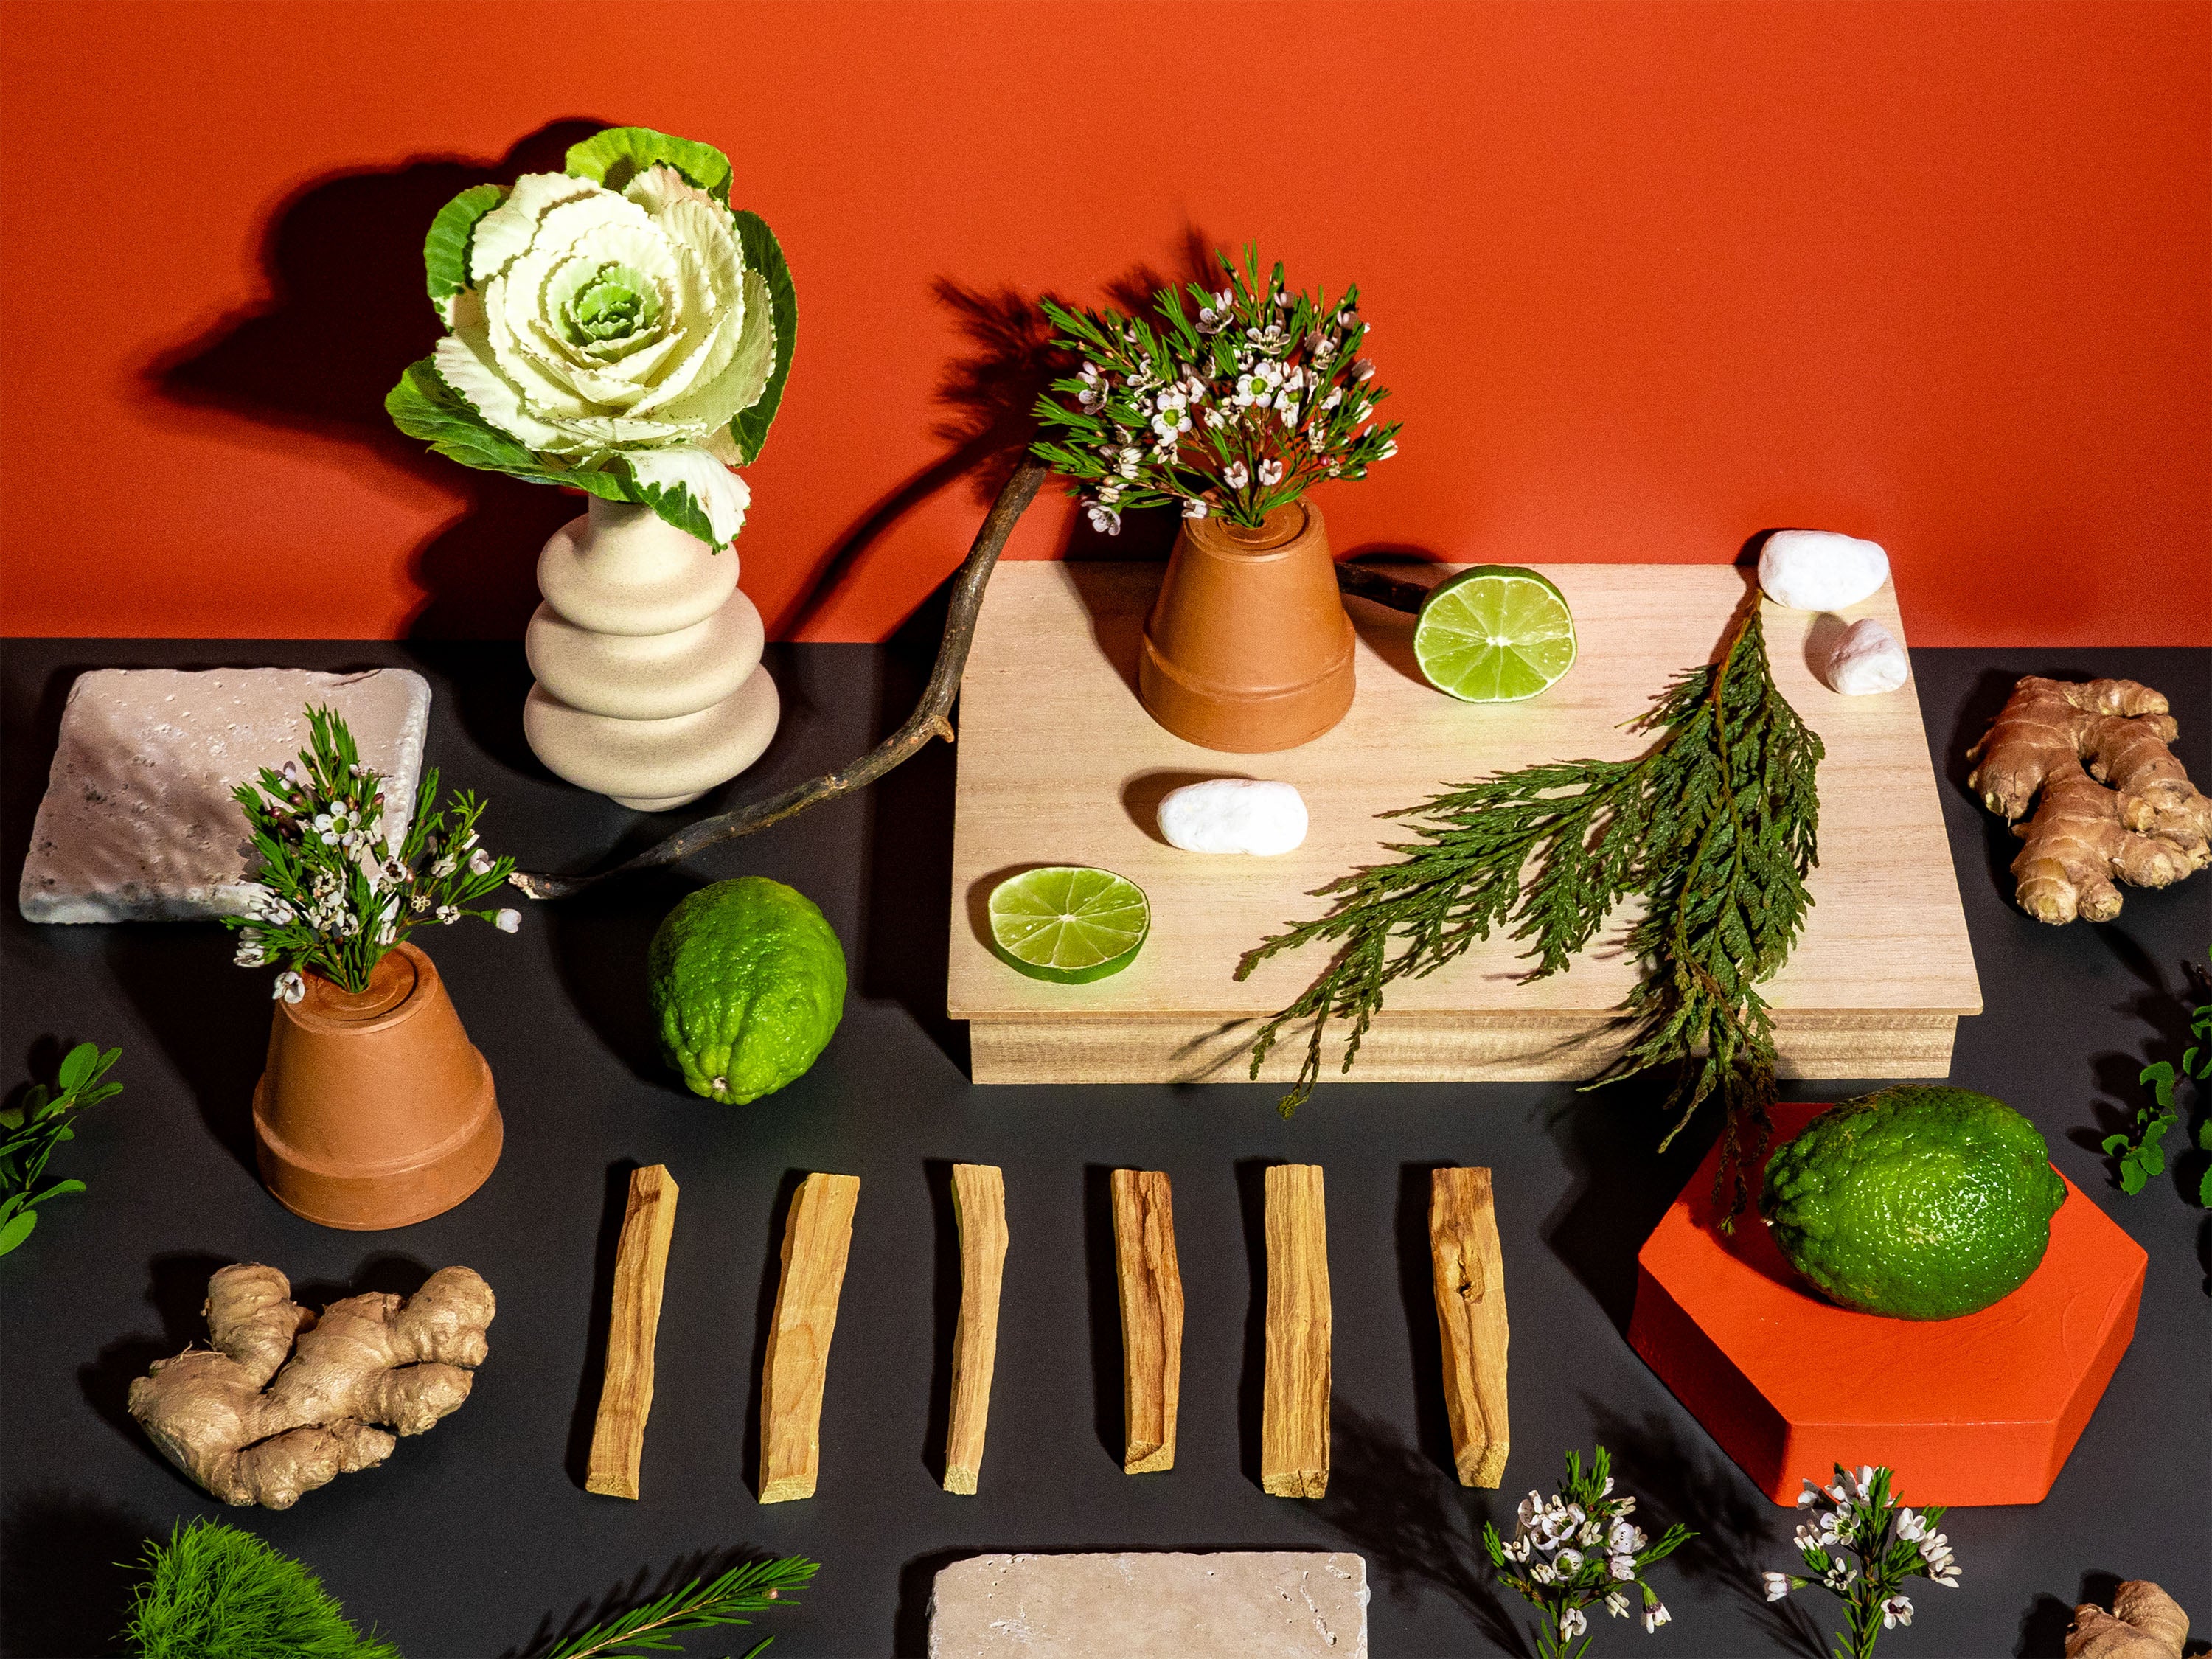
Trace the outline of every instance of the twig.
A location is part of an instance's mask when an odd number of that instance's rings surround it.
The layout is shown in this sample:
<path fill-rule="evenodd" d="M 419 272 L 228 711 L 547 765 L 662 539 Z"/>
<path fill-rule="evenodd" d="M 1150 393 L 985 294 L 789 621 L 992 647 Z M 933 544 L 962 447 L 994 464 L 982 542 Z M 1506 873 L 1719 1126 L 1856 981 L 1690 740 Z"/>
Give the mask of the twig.
<path fill-rule="evenodd" d="M 943 640 L 932 676 L 916 709 L 895 733 L 852 763 L 736 811 L 699 821 L 618 866 L 596 874 L 571 876 L 516 872 L 512 884 L 535 899 L 567 897 L 613 876 L 678 862 L 714 844 L 760 831 L 815 805 L 865 788 L 939 737 L 950 743 L 956 738 L 950 715 L 961 681 L 988 580 L 1016 521 L 1030 505 L 1050 468 L 1035 457 L 1024 457 L 1000 493 L 954 580 Z"/>

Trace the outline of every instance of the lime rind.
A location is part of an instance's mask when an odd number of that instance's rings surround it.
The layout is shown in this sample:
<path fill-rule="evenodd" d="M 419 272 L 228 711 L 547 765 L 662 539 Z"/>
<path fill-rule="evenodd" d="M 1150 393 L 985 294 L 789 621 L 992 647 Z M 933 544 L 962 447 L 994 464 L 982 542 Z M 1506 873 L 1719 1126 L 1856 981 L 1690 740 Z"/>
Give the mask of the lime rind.
<path fill-rule="evenodd" d="M 1118 973 L 1133 963 L 1149 931 L 1149 904 L 1140 889 L 1114 872 L 1087 866 L 1042 866 L 1011 876 L 993 890 L 988 902 L 990 948 L 1002 961 L 1028 976 L 1055 983 L 1086 983 Z"/>
<path fill-rule="evenodd" d="M 1472 568 L 1439 585 L 1425 599 L 1415 628 L 1413 649 L 1425 675 L 1435 687 L 1463 702 L 1519 702 L 1539 695 L 1564 677 L 1576 661 L 1577 645 L 1571 613 L 1557 586 L 1532 569 L 1492 565 Z"/>

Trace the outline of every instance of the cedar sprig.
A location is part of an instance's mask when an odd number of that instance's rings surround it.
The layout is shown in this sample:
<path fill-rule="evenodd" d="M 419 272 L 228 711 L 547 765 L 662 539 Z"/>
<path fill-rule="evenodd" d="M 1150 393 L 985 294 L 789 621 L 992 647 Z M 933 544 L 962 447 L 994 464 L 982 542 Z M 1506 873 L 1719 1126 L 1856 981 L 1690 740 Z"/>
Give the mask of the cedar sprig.
<path fill-rule="evenodd" d="M 675 1591 L 632 1608 L 564 1642 L 544 1656 L 544 1659 L 618 1659 L 643 1653 L 681 1651 L 681 1644 L 669 1638 L 679 1632 L 750 1624 L 744 1615 L 793 1603 L 785 1599 L 787 1593 L 806 1586 L 819 1565 L 799 1556 L 743 1564 L 708 1581 L 693 1580 Z M 746 1659 L 763 1652 L 774 1638 L 769 1637 L 748 1650 Z"/>
<path fill-rule="evenodd" d="M 1784 964 L 1812 902 L 1804 878 L 1817 861 L 1817 769 L 1825 750 L 1772 681 L 1755 592 L 1734 618 L 1717 662 L 1682 673 L 1628 729 L 1656 734 L 1653 744 L 1636 760 L 1551 763 L 1486 779 L 1384 816 L 1411 820 L 1420 841 L 1387 847 L 1400 861 L 1361 868 L 1315 891 L 1334 902 L 1325 916 L 1296 924 L 1247 953 L 1236 973 L 1240 981 L 1271 956 L 1314 942 L 1336 946 L 1328 965 L 1305 992 L 1262 1025 L 1253 1043 L 1252 1077 L 1286 1026 L 1309 1022 L 1306 1058 L 1281 1109 L 1288 1116 L 1319 1081 L 1323 1035 L 1331 1018 L 1351 1021 L 1341 1069 L 1347 1073 L 1392 982 L 1434 972 L 1499 927 L 1528 944 L 1529 981 L 1565 970 L 1625 898 L 1642 895 L 1647 909 L 1626 938 L 1644 973 L 1621 1008 L 1635 1026 L 1625 1052 L 1600 1083 L 1660 1066 L 1679 1066 L 1662 1152 L 1709 1097 L 1727 1109 L 1720 1182 L 1736 1212 L 1747 1197 L 1742 1162 L 1764 1149 L 1776 1084 L 1771 1013 L 1756 986 Z"/>

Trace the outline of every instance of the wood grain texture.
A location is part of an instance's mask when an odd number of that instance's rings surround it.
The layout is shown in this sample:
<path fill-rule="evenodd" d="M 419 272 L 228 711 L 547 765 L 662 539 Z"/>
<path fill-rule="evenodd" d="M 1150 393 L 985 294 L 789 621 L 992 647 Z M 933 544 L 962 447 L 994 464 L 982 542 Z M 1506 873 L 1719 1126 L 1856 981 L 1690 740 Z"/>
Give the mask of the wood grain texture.
<path fill-rule="evenodd" d="M 1435 1297 L 1441 1339 L 1444 1390 L 1456 1469 L 1462 1486 L 1496 1488 L 1501 1484 L 1510 1448 L 1507 1380 L 1509 1330 L 1501 1244 L 1495 1214 L 1490 1169 L 1438 1168 L 1432 1172 L 1430 1237 Z"/>
<path fill-rule="evenodd" d="M 847 1261 L 860 1183 L 858 1176 L 817 1173 L 806 1176 L 791 1202 L 781 1252 L 781 1274 L 762 1372 L 760 1501 L 763 1504 L 808 1498 L 815 1492 L 818 1475 L 820 1419 L 827 1365 Z"/>
<path fill-rule="evenodd" d="M 587 1466 L 586 1491 L 633 1499 L 641 1498 L 640 1468 L 645 1431 L 653 1395 L 654 1353 L 666 1263 L 679 1189 L 665 1166 L 657 1164 L 632 1170 L 617 1258 L 603 1383 Z"/>
<path fill-rule="evenodd" d="M 1125 1407 L 1125 1473 L 1133 1474 L 1170 1469 L 1175 1464 L 1184 1303 L 1176 1247 L 1170 1179 L 1163 1172 L 1123 1169 L 1112 1171 L 1110 1183 L 1123 1352 Z"/>
<path fill-rule="evenodd" d="M 1410 655 L 1411 617 L 1354 599 L 1359 693 L 1337 729 L 1300 749 L 1265 756 L 1221 755 L 1181 742 L 1150 720 L 1131 689 L 1138 641 L 1159 566 L 1015 562 L 994 574 L 963 686 L 947 1008 L 970 1024 L 977 1082 L 1109 1082 L 1240 1078 L 1251 1029 L 1302 991 L 1322 964 L 1313 950 L 1273 957 L 1243 983 L 1232 977 L 1241 956 L 1264 938 L 1322 909 L 1310 890 L 1362 865 L 1382 861 L 1404 830 L 1376 817 L 1484 775 L 1567 757 L 1628 758 L 1649 741 L 1623 729 L 1679 672 L 1710 658 L 1747 578 L 1735 566 L 1545 565 L 1574 611 L 1581 654 L 1571 674 L 1539 699 L 1504 707 L 1462 704 L 1426 686 Z M 1784 1077 L 1944 1076 L 1956 1020 L 1982 1007 L 1916 690 L 1845 698 L 1820 684 L 1808 661 L 1845 622 L 1869 616 L 1905 637 L 1888 586 L 1837 618 L 1766 607 L 1764 620 L 1776 682 L 1828 749 L 1820 775 L 1821 864 L 1809 879 L 1814 906 L 1793 958 L 1768 985 Z M 1638 911 L 1625 906 L 1569 972 L 1529 984 L 1519 943 L 1498 933 L 1439 972 L 1395 985 L 1360 1057 L 1358 1076 L 1374 1080 L 1583 1079 L 1604 1068 L 1620 1045 L 1613 1012 L 1637 978 L 1620 941 Z M 1127 876 L 1152 901 L 1152 933 L 1125 972 L 1075 988 L 1015 975 L 988 951 L 984 905 L 991 887 L 1018 867 L 1061 862 L 1095 864 Z M 1156 834 L 1158 799 L 1176 784 L 1222 775 L 1279 778 L 1299 787 L 1312 825 L 1302 848 L 1276 858 L 1204 857 L 1170 848 Z M 1262 1075 L 1287 1079 L 1303 1049 L 1288 1034 Z"/>
<path fill-rule="evenodd" d="M 962 1293 L 954 1345 L 944 1490 L 971 1496 L 978 1490 L 994 1370 L 1004 1261 L 1008 1244 L 1002 1171 L 996 1166 L 956 1164 L 952 1170 L 952 1189 L 962 1269 Z"/>
<path fill-rule="evenodd" d="M 1267 1273 L 1261 1444 L 1261 1486 L 1273 1496 L 1317 1498 L 1326 1494 L 1329 1474 L 1332 1310 L 1328 1263 L 1322 1169 L 1317 1165 L 1279 1164 L 1269 1167 L 1264 1175 Z"/>

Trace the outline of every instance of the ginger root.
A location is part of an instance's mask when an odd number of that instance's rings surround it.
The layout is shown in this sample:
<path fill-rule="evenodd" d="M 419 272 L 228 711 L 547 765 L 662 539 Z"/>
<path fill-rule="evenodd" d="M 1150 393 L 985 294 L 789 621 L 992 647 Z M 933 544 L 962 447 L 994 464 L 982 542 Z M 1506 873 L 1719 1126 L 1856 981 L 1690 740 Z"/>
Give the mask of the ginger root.
<path fill-rule="evenodd" d="M 334 1302 L 319 1316 L 292 1301 L 286 1275 L 268 1266 L 237 1263 L 214 1274 L 204 1309 L 212 1345 L 156 1364 L 129 1389 L 128 1409 L 168 1459 L 222 1503 L 283 1510 L 337 1475 L 381 1464 L 395 1447 L 394 1435 L 420 1434 L 463 1404 L 488 1350 L 485 1332 L 496 1310 L 490 1286 L 471 1269 L 449 1267 L 433 1274 L 413 1297 L 368 1293 Z"/>
<path fill-rule="evenodd" d="M 1979 761 L 1968 781 L 1989 810 L 2008 820 L 2025 845 L 2011 866 L 2020 906 L 2042 922 L 2063 924 L 2080 916 L 2100 922 L 2117 915 L 2123 902 L 2114 879 L 2153 888 L 2177 882 L 2212 860 L 2212 802 L 2195 787 L 2167 746 L 2179 732 L 2164 696 L 2135 682 L 2112 678 L 2075 684 L 2029 676 L 2021 679 L 1990 729 L 1968 754 Z"/>
<path fill-rule="evenodd" d="M 2130 1580 L 2121 1584 L 2113 1599 L 2113 1611 L 2109 1613 L 2091 1603 L 2078 1606 L 2064 1646 L 2064 1659 L 2181 1659 L 2191 1625 L 2187 1613 L 2154 1583 Z"/>

